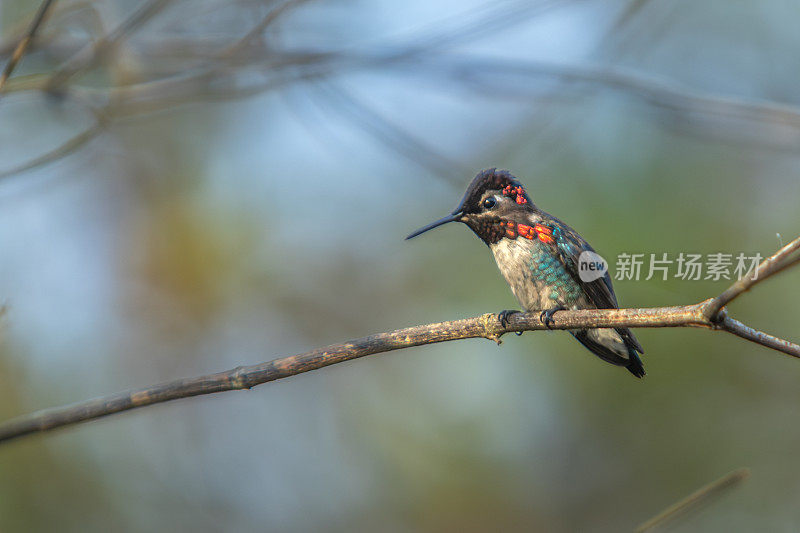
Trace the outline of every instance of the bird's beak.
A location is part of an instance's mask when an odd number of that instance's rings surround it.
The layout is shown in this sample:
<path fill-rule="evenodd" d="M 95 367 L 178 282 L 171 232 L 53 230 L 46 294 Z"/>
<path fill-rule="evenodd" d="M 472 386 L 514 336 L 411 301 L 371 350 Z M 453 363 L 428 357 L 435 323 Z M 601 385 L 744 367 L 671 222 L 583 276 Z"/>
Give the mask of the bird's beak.
<path fill-rule="evenodd" d="M 461 209 L 457 209 L 457 210 L 450 214 L 436 221 L 421 228 L 407 236 L 406 240 L 410 239 L 437 227 L 451 222 L 455 222 L 462 221 L 464 214 Z"/>

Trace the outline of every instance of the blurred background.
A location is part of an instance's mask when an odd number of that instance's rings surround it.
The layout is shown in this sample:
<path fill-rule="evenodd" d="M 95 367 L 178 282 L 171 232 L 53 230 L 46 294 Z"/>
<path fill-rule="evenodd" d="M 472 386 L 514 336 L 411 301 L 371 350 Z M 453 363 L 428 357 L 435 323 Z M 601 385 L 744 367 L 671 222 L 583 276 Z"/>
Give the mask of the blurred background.
<path fill-rule="evenodd" d="M 596 0 L 340 2 L 62 0 L 54 3 L 38 35 L 0 95 L 0 299 L 6 305 L 0 349 L 0 415 L 4 418 L 148 384 L 251 364 L 380 331 L 518 307 L 485 246 L 463 226 L 451 225 L 406 243 L 403 236 L 451 210 L 478 169 L 506 167 L 523 180 L 535 203 L 574 226 L 608 259 L 620 253 L 771 253 L 800 233 L 800 36 L 795 2 Z M 729 335 L 689 329 L 639 330 L 648 376 L 640 381 L 592 356 L 567 334 L 539 332 L 507 337 L 501 347 L 485 340 L 460 341 L 367 357 L 241 392 L 181 400 L 0 446 L 0 530 L 5 531 L 569 531 L 625 532 L 730 469 L 751 467 L 748 483 L 677 524 L 673 531 L 797 531 L 800 527 L 800 411 L 800 363 Z M 749 324 L 797 340 L 799 269 L 779 275 L 734 303 L 730 312 Z M 728 282 L 654 279 L 614 282 L 626 308 L 696 303 L 723 290 Z M 4 65 L 40 5 L 30 0 L 0 2 L 0 54 Z"/>

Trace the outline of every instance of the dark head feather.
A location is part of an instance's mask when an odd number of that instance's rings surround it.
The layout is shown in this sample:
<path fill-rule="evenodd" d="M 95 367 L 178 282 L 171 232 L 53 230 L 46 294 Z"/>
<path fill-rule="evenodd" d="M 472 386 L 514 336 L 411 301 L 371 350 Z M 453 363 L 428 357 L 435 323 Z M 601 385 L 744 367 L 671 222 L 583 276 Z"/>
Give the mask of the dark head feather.
<path fill-rule="evenodd" d="M 480 211 L 479 202 L 487 190 L 497 190 L 508 196 L 515 198 L 518 204 L 522 205 L 526 204 L 531 206 L 531 201 L 520 182 L 511 174 L 505 170 L 497 170 L 496 167 L 479 172 L 470 184 L 461 202 L 455 212 L 461 211 L 465 213 L 474 213 Z"/>

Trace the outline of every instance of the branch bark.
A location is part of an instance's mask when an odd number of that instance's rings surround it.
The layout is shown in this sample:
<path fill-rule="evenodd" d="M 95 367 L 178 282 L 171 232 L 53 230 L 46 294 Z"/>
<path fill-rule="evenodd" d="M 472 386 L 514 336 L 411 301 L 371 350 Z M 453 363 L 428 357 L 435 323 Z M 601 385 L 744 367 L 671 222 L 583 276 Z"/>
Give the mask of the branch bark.
<path fill-rule="evenodd" d="M 507 333 L 548 329 L 540 320 L 538 313 L 520 313 L 511 315 L 504 326 L 495 312 L 475 317 L 410 327 L 376 334 L 251 366 L 243 366 L 214 374 L 176 380 L 65 406 L 44 410 L 10 420 L 0 425 L 0 443 L 34 433 L 43 432 L 133 409 L 178 399 L 233 390 L 250 389 L 254 386 L 366 356 L 417 346 L 470 338 L 486 338 L 500 343 L 501 336 Z M 549 329 L 602 328 L 609 327 L 695 327 L 728 332 L 755 343 L 800 359 L 800 345 L 754 329 L 728 316 L 725 305 L 753 286 L 800 261 L 794 254 L 800 250 L 800 236 L 760 264 L 757 275 L 752 274 L 735 283 L 719 296 L 692 305 L 654 308 L 557 311 Z"/>

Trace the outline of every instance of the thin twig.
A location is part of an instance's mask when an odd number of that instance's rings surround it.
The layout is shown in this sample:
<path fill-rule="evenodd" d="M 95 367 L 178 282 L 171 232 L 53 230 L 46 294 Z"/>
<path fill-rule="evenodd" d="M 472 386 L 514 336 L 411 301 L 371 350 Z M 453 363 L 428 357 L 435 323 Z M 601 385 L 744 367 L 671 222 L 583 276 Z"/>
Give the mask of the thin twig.
<path fill-rule="evenodd" d="M 800 256 L 791 260 L 787 259 L 800 248 L 800 238 L 797 238 L 782 248 L 774 255 L 766 259 L 754 269 L 741 279 L 737 281 L 712 301 L 706 309 L 706 317 L 712 320 L 716 317 L 721 309 L 743 293 L 747 291 L 758 283 L 800 260 Z"/>
<path fill-rule="evenodd" d="M 725 315 L 719 325 L 719 327 L 735 335 L 755 343 L 795 357 L 800 357 L 800 352 L 798 345 L 780 338 L 755 329 Z"/>
<path fill-rule="evenodd" d="M 70 138 L 54 149 L 24 163 L 20 165 L 0 172 L 0 179 L 4 179 L 18 174 L 23 173 L 67 157 L 99 135 L 104 129 L 104 121 L 99 119 L 96 123 L 84 131 Z"/>
<path fill-rule="evenodd" d="M 75 75 L 98 64 L 109 57 L 124 38 L 144 24 L 161 11 L 169 4 L 172 0 L 150 0 L 112 31 L 94 43 L 88 44 L 67 61 L 52 75 L 47 84 L 46 91 L 55 92 L 62 88 L 65 83 Z"/>
<path fill-rule="evenodd" d="M 217 59 L 229 59 L 234 55 L 244 49 L 249 45 L 258 37 L 262 36 L 266 29 L 291 9 L 292 9 L 309 0 L 288 0 L 270 11 L 243 37 L 217 54 Z"/>
<path fill-rule="evenodd" d="M 365 131 L 387 148 L 454 184 L 461 183 L 461 176 L 469 174 L 469 170 L 457 161 L 444 156 L 441 152 L 410 133 L 363 102 L 350 92 L 333 82 L 318 82 L 314 86 L 321 91 L 321 95 L 332 103 L 327 109 L 338 113 Z"/>
<path fill-rule="evenodd" d="M 40 6 L 25 34 L 17 45 L 11 57 L 0 75 L 0 93 L 1 93 L 8 79 L 17 65 L 24 55 L 47 16 L 56 0 L 44 0 Z"/>
<path fill-rule="evenodd" d="M 417 326 L 381 333 L 251 366 L 243 366 L 219 373 L 177 380 L 66 406 L 41 411 L 19 417 L 0 425 L 0 442 L 106 416 L 123 411 L 178 399 L 232 390 L 248 389 L 254 386 L 369 355 L 423 345 L 469 338 L 486 338 L 500 343 L 500 337 L 506 333 L 549 329 L 541 321 L 538 313 L 520 313 L 511 315 L 506 323 L 501 322 L 497 314 L 490 313 L 466 319 Z M 722 313 L 718 316 L 709 314 L 707 310 L 717 300 L 712 298 L 693 305 L 659 308 L 556 311 L 550 329 L 572 329 L 626 327 L 697 327 L 728 332 L 769 348 L 800 358 L 800 345 L 754 330 Z M 783 269 L 768 267 L 759 279 L 766 279 Z M 787 246 L 767 260 L 785 257 Z"/>
<path fill-rule="evenodd" d="M 657 515 L 636 528 L 635 533 L 647 533 L 668 524 L 688 512 L 698 509 L 700 505 L 707 503 L 712 499 L 736 487 L 749 478 L 751 471 L 747 468 L 739 468 L 712 482 L 672 505 Z"/>
<path fill-rule="evenodd" d="M 539 61 L 527 61 L 488 59 L 451 55 L 445 56 L 428 56 L 418 59 L 421 65 L 429 64 L 441 75 L 448 75 L 485 86 L 490 91 L 508 96 L 515 92 L 514 84 L 499 84 L 497 75 L 516 76 L 543 76 L 604 86 L 638 96 L 652 105 L 673 110 L 686 111 L 708 116 L 717 116 L 773 124 L 782 124 L 796 129 L 800 127 L 800 108 L 790 104 L 696 91 L 670 80 L 619 66 L 586 65 L 576 64 L 571 65 Z M 524 98 L 529 98 L 530 86 L 525 84 L 517 93 Z"/>

